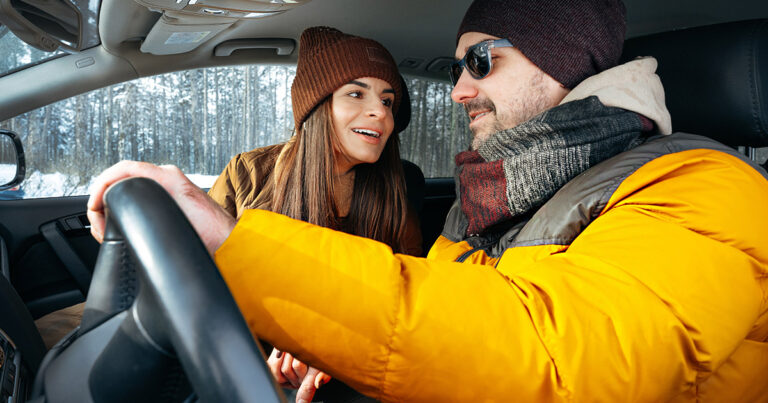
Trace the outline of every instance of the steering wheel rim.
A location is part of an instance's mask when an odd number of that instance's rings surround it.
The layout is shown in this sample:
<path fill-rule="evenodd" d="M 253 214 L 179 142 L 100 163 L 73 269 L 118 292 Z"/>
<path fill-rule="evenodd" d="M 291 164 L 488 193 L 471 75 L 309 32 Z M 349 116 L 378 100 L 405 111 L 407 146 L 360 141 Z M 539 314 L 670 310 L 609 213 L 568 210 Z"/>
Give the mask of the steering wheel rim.
<path fill-rule="evenodd" d="M 159 184 L 147 178 L 132 178 L 118 182 L 107 191 L 104 197 L 107 227 L 88 296 L 80 330 L 73 339 L 65 341 L 59 349 L 51 352 L 50 364 L 41 370 L 43 390 L 49 401 L 56 401 L 58 396 L 65 401 L 160 401 L 150 389 L 155 386 L 165 394 L 168 385 L 148 378 L 178 368 L 177 359 L 199 400 L 237 402 L 254 401 L 279 402 L 285 399 L 267 368 L 263 351 L 253 337 L 215 264 L 191 225 L 173 200 Z M 83 374 L 85 380 L 63 383 L 60 376 L 71 371 Z M 129 257 L 136 262 L 136 273 L 127 261 Z M 143 376 L 149 379 L 129 379 Z"/>

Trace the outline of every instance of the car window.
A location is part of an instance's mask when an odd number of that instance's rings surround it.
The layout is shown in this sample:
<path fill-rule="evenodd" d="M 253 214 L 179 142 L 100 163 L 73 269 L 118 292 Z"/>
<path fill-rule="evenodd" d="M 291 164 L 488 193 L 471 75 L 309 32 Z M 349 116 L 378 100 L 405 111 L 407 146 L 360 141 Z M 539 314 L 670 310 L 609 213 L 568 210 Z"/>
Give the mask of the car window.
<path fill-rule="evenodd" d="M 210 187 L 231 157 L 241 152 L 288 140 L 293 127 L 290 93 L 295 67 L 262 65 L 197 69 L 143 78 L 115 85 L 70 98 L 1 122 L 0 127 L 18 132 L 24 145 L 27 163 L 27 178 L 13 194 L 18 198 L 30 198 L 88 194 L 89 186 L 95 175 L 116 162 L 127 159 L 177 165 L 201 187 Z M 411 125 L 401 135 L 403 157 L 421 166 L 427 177 L 452 177 L 454 155 L 468 146 L 466 113 L 450 101 L 450 85 L 443 82 L 407 77 L 412 101 Z"/>
<path fill-rule="evenodd" d="M 754 160 L 760 164 L 768 164 L 768 148 L 756 148 L 752 153 L 748 153 L 752 158 Z"/>
<path fill-rule="evenodd" d="M 66 53 L 58 51 L 52 53 L 36 49 L 28 45 L 19 39 L 5 26 L 0 23 L 0 56 L 0 77 L 16 70 L 24 68 L 52 58 L 58 57 Z"/>
<path fill-rule="evenodd" d="M 455 165 L 454 156 L 460 152 L 468 149 L 471 138 L 468 127 L 469 119 L 464 109 L 450 99 L 450 94 L 453 87 L 447 82 L 429 80 L 411 77 L 405 77 L 411 98 L 412 114 L 410 125 L 401 135 L 401 157 L 420 165 L 426 178 L 447 177 L 452 177 Z"/>

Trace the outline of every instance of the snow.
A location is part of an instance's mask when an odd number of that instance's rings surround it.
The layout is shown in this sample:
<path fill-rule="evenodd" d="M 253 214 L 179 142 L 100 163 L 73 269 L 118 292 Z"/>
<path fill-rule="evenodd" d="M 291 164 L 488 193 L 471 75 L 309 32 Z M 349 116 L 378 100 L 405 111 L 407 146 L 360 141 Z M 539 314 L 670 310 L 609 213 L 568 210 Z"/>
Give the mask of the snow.
<path fill-rule="evenodd" d="M 193 183 L 202 188 L 206 189 L 211 187 L 214 183 L 218 176 L 214 175 L 191 174 L 187 174 L 187 176 Z"/>
<path fill-rule="evenodd" d="M 0 164 L 0 184 L 8 182 L 15 177 L 16 171 L 16 164 Z"/>
<path fill-rule="evenodd" d="M 5 191 L 0 199 L 21 199 L 69 196 L 88 195 L 90 187 L 95 179 L 95 176 L 90 178 L 86 181 L 81 181 L 79 177 L 67 175 L 59 172 L 44 174 L 36 171 L 26 177 L 18 189 Z M 187 176 L 193 183 L 202 188 L 206 189 L 211 187 L 218 176 L 214 175 L 189 174 Z M 15 174 L 15 166 L 8 166 L 0 164 L 0 178 L 11 177 Z"/>

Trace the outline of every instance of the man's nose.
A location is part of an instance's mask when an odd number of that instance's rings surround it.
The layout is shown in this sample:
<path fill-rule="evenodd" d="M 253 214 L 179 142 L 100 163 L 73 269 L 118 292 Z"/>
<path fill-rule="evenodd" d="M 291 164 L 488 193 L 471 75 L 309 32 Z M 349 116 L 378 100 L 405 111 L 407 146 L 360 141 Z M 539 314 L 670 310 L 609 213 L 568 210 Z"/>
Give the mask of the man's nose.
<path fill-rule="evenodd" d="M 459 79 L 451 92 L 451 97 L 454 102 L 459 103 L 464 103 L 474 98 L 479 94 L 476 86 L 477 82 L 465 69 L 460 76 Z"/>

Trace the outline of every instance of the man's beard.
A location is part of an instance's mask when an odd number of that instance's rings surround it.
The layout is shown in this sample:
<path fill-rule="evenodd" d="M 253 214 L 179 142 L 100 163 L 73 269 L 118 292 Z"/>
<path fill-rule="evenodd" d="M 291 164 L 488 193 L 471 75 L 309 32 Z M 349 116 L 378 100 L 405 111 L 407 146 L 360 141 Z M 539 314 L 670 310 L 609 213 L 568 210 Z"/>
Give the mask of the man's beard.
<path fill-rule="evenodd" d="M 463 105 L 468 114 L 475 110 L 489 110 L 484 119 L 494 119 L 485 125 L 471 128 L 473 137 L 470 149 L 476 150 L 495 133 L 513 128 L 527 121 L 553 106 L 551 101 L 547 96 L 543 83 L 544 73 L 540 72 L 531 79 L 522 95 L 515 98 L 508 111 L 499 113 L 494 103 L 486 98 L 475 98 Z"/>

